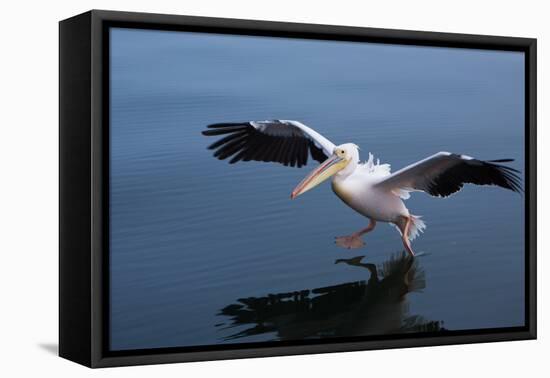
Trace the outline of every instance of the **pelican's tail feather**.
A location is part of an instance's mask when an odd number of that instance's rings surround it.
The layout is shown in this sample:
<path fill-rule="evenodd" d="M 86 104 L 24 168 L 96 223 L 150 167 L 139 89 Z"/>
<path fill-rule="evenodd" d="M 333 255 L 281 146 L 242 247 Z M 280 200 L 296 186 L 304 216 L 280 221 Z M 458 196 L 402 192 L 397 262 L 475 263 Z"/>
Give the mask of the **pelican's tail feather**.
<path fill-rule="evenodd" d="M 413 240 L 422 233 L 423 233 L 426 228 L 426 224 L 425 223 L 421 218 L 421 216 L 411 215 L 410 214 L 411 222 L 411 226 L 409 234 L 409 240 L 411 241 Z"/>

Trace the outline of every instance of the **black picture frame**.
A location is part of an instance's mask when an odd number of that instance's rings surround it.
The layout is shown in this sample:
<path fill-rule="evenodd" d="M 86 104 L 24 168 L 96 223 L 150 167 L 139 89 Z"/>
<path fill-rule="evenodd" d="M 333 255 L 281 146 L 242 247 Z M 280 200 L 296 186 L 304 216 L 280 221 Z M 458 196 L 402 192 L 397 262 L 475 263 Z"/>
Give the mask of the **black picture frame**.
<path fill-rule="evenodd" d="M 100 367 L 256 357 L 457 344 L 532 339 L 536 336 L 536 39 L 320 25 L 152 14 L 93 10 L 62 21 L 59 25 L 59 125 L 60 129 L 59 142 L 59 186 L 59 355 L 89 367 Z M 525 229 L 526 325 L 522 327 L 469 331 L 450 331 L 436 335 L 420 334 L 307 341 L 254 343 L 112 352 L 108 351 L 109 235 L 108 173 L 109 169 L 109 75 L 108 62 L 109 42 L 106 31 L 113 26 L 147 29 L 175 30 L 246 35 L 292 37 L 313 39 L 372 42 L 397 44 L 521 51 L 525 53 L 525 198 L 526 204 Z"/>

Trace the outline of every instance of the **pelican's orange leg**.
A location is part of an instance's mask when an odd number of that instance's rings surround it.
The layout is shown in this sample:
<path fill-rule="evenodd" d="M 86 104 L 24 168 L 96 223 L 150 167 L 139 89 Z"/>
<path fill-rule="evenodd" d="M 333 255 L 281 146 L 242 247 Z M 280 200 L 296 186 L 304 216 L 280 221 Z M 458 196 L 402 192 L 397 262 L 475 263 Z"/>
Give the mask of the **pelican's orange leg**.
<path fill-rule="evenodd" d="M 363 247 L 365 244 L 361 237 L 365 234 L 371 231 L 375 228 L 376 224 L 375 220 L 369 218 L 370 221 L 367 227 L 352 234 L 348 236 L 344 236 L 336 237 L 335 243 L 339 246 L 349 249 L 354 249 Z"/>
<path fill-rule="evenodd" d="M 369 219 L 369 225 L 365 228 L 361 230 L 354 233 L 353 235 L 361 236 L 371 231 L 375 228 L 376 224 L 376 221 L 373 219 Z"/>
<path fill-rule="evenodd" d="M 406 219 L 404 227 L 402 231 L 402 241 L 405 248 L 410 255 L 414 257 L 415 255 L 410 244 L 409 235 L 410 230 L 410 226 L 412 222 L 412 218 L 410 217 L 406 217 Z"/>

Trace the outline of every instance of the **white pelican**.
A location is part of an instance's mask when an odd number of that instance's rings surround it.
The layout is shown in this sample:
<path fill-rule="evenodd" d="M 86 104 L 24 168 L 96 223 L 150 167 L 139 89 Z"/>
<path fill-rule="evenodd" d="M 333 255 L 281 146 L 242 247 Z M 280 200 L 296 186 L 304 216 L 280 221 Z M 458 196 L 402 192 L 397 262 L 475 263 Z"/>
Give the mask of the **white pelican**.
<path fill-rule="evenodd" d="M 237 123 L 219 123 L 210 125 L 202 134 L 208 136 L 225 135 L 208 147 L 215 150 L 214 156 L 221 160 L 229 158 L 231 164 L 241 161 L 253 161 L 273 162 L 300 167 L 307 164 L 309 154 L 321 164 L 298 184 L 291 194 L 292 199 L 308 191 L 332 176 L 332 190 L 345 204 L 369 219 L 369 226 L 348 236 L 336 237 L 336 244 L 347 249 L 359 248 L 365 245 L 361 237 L 374 229 L 378 221 L 393 224 L 399 230 L 405 249 L 414 257 L 410 242 L 422 232 L 426 226 L 419 216 L 410 213 L 402 200 L 409 199 L 411 191 L 421 191 L 436 197 L 446 197 L 460 190 L 466 182 L 481 185 L 495 185 L 517 192 L 522 192 L 518 170 L 498 164 L 513 161 L 509 159 L 483 161 L 468 156 L 445 152 L 439 152 L 393 173 L 388 164 L 375 163 L 371 153 L 367 162 L 361 163 L 359 159 L 359 148 L 353 143 L 336 145 L 312 129 L 297 121 L 289 120 L 272 120 Z"/>

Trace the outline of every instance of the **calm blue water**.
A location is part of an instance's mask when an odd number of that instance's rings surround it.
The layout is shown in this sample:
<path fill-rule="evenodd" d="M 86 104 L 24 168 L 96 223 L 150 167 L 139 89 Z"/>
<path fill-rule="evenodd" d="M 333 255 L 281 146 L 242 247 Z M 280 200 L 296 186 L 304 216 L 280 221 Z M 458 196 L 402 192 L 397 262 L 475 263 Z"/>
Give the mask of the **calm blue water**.
<path fill-rule="evenodd" d="M 334 246 L 332 238 L 364 228 L 368 221 L 341 203 L 327 183 L 291 202 L 288 194 L 315 165 L 300 169 L 254 162 L 231 165 L 213 158 L 206 147 L 214 141 L 199 134 L 208 123 L 262 119 L 297 119 L 314 128 L 336 143 L 354 142 L 360 146 L 363 160 L 370 152 L 396 169 L 444 149 L 485 159 L 514 158 L 513 167 L 523 171 L 524 142 L 523 53 L 408 46 L 114 29 L 111 38 L 111 348 L 115 350 L 389 333 L 444 329 L 459 330 L 524 325 L 524 196 L 498 188 L 469 186 L 455 196 L 441 200 L 419 193 L 406 202 L 412 213 L 422 215 L 429 228 L 412 246 L 423 255 L 413 263 L 399 254 L 402 246 L 396 229 L 383 224 L 365 238 L 366 248 L 347 252 Z M 340 261 L 360 255 L 364 255 L 362 262 Z"/>

